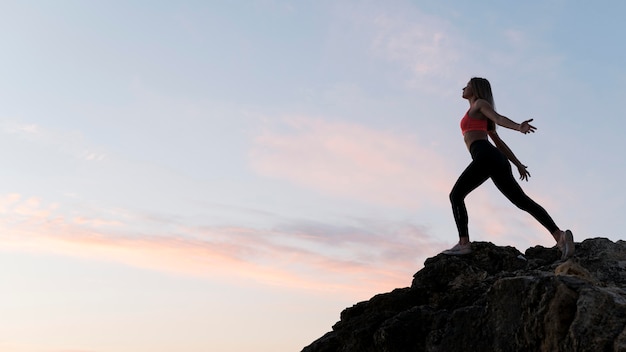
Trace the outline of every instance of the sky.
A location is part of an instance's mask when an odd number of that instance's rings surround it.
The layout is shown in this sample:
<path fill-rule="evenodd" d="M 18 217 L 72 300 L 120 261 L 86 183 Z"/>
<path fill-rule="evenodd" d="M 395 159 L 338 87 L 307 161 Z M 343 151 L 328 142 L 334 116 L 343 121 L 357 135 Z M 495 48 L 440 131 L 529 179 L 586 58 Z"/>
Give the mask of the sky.
<path fill-rule="evenodd" d="M 155 352 L 167 351 L 274 352 L 299 351 L 332 328 L 342 310 L 377 294 L 411 285 L 412 275 L 423 267 L 424 260 L 455 244 L 458 238 L 448 198 L 453 183 L 470 161 L 458 124 L 468 107 L 460 92 L 472 76 L 489 78 L 498 112 L 517 122 L 532 118 L 538 132 L 526 135 L 500 127 L 499 134 L 533 175 L 522 188 L 548 211 L 560 227 L 572 229 L 576 242 L 595 237 L 622 239 L 626 204 L 622 102 L 626 93 L 626 52 L 623 43 L 625 2 L 618 1 L 528 1 L 520 2 L 303 0 L 191 1 L 0 1 L 0 280 L 0 350 L 10 352 Z M 529 215 L 512 206 L 489 181 L 467 197 L 471 239 L 524 250 L 535 245 L 554 246 L 551 236 Z"/>

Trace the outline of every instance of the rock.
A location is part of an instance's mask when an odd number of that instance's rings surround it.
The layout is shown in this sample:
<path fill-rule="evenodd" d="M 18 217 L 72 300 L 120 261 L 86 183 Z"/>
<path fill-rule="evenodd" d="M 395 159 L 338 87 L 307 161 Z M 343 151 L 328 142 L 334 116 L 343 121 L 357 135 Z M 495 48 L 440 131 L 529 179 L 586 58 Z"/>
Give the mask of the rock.
<path fill-rule="evenodd" d="M 600 284 L 600 282 L 594 278 L 592 274 L 579 264 L 573 261 L 568 260 L 562 264 L 558 265 L 555 270 L 555 275 L 566 275 L 575 276 L 579 278 L 583 279 L 595 284 Z"/>
<path fill-rule="evenodd" d="M 424 268 L 416 273 L 411 286 L 375 296 L 368 301 L 361 302 L 343 311 L 333 330 L 303 349 L 302 352 L 338 352 L 491 351 L 569 351 L 626 351 L 626 242 L 595 238 L 576 244 L 576 254 L 564 263 L 557 248 L 531 247 L 523 254 L 513 247 L 500 247 L 484 242 L 472 243 L 473 253 L 465 256 L 448 256 L 440 254 L 425 261 Z"/>

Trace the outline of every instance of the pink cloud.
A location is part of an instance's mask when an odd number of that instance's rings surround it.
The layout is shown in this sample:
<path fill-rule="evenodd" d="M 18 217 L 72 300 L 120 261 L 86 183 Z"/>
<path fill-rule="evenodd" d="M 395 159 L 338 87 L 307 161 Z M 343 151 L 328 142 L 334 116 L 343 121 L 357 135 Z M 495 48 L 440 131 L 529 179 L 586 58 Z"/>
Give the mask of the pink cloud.
<path fill-rule="evenodd" d="M 383 205 L 415 209 L 429 202 L 440 202 L 445 199 L 453 180 L 442 156 L 438 154 L 434 148 L 430 148 L 420 143 L 414 135 L 377 130 L 353 123 L 331 121 L 302 117 L 284 118 L 283 124 L 274 129 L 266 129 L 256 139 L 250 155 L 250 162 L 253 169 L 261 175 L 285 180 L 295 184 L 335 195 Z"/>
<path fill-rule="evenodd" d="M 16 195 L 0 198 L 6 204 L 0 215 L 0 246 L 1 250 L 53 253 L 90 259 L 118 262 L 133 266 L 183 275 L 197 276 L 215 280 L 261 284 L 363 297 L 395 288 L 410 285 L 411 275 L 421 267 L 423 260 L 441 249 L 442 245 L 418 227 L 403 225 L 392 227 L 381 226 L 373 231 L 363 230 L 366 226 L 347 229 L 335 229 L 325 224 L 320 230 L 309 224 L 296 224 L 284 229 L 265 230 L 240 227 L 203 227 L 179 225 L 173 233 L 146 234 L 132 229 L 137 228 L 137 224 L 129 225 L 124 220 L 98 219 L 63 215 L 58 206 L 50 206 L 41 201 Z"/>

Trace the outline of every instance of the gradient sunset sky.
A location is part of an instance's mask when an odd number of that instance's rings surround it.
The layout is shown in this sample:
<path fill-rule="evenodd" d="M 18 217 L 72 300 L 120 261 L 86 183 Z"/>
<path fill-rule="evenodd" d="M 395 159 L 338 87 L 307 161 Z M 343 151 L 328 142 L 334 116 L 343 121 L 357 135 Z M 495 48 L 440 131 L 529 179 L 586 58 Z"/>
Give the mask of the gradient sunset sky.
<path fill-rule="evenodd" d="M 533 175 L 522 187 L 550 213 L 560 227 L 572 229 L 576 242 L 592 237 L 623 238 L 625 222 L 624 100 L 626 96 L 625 1 L 278 1 L 0 1 L 0 311 L 0 352 L 296 352 L 330 330 L 344 308 L 380 293 L 407 286 L 426 260 L 458 241 L 447 193 L 470 160 L 458 124 L 468 107 L 460 92 L 473 75 L 490 79 L 498 111 L 517 122 L 533 118 L 538 133 L 526 135 L 500 127 L 499 133 Z M 529 215 L 513 207 L 489 181 L 467 198 L 472 239 L 525 250 L 534 245 L 553 246 L 551 236 Z"/>

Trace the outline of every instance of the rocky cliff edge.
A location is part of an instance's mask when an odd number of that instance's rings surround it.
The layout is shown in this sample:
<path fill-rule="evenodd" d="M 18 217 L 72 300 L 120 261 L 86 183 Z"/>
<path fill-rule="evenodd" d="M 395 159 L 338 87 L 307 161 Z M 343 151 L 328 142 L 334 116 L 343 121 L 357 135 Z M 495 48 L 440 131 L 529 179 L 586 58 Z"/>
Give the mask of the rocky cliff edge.
<path fill-rule="evenodd" d="M 567 261 L 559 261 L 560 254 L 556 248 L 532 247 L 522 253 L 512 247 L 501 247 L 485 242 L 473 242 L 473 254 L 457 257 L 440 254 L 425 261 L 424 268 L 415 274 L 411 287 L 403 288 L 379 295 L 344 310 L 330 332 L 303 349 L 302 352 L 341 352 L 490 351 L 569 351 L 626 351 L 626 242 L 620 240 L 616 243 L 604 238 L 593 238 L 576 244 L 576 254 Z"/>

